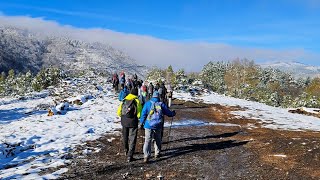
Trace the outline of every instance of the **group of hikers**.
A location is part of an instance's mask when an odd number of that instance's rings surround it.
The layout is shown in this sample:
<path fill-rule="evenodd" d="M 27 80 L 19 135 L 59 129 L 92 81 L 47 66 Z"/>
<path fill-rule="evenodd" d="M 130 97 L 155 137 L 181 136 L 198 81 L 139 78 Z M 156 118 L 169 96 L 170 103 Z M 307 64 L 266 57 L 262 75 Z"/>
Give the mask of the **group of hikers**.
<path fill-rule="evenodd" d="M 165 82 L 159 82 L 154 86 L 151 81 L 149 84 L 138 79 L 135 73 L 132 78 L 125 79 L 125 74 L 123 71 L 120 75 L 120 81 L 115 81 L 112 79 L 113 86 L 115 91 L 119 91 L 118 87 L 120 83 L 119 101 L 121 101 L 117 114 L 121 119 L 123 144 L 125 156 L 127 157 L 127 162 L 130 162 L 134 160 L 133 155 L 135 151 L 136 142 L 137 142 L 138 129 L 144 129 L 145 135 L 145 139 L 143 147 L 144 162 L 148 163 L 151 156 L 151 150 L 152 142 L 154 145 L 155 159 L 160 158 L 164 124 L 164 115 L 171 117 L 175 117 L 176 112 L 170 110 L 172 95 L 172 90 L 170 85 L 165 86 Z M 116 72 L 112 77 L 118 78 Z"/>

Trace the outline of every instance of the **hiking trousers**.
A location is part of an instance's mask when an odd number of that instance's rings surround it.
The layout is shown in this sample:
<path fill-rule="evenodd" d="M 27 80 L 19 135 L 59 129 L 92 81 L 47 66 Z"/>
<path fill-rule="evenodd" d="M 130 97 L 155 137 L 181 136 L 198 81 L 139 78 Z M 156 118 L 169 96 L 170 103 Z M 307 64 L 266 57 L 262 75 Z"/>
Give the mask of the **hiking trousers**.
<path fill-rule="evenodd" d="M 135 151 L 135 149 L 137 138 L 138 127 L 124 127 L 122 128 L 123 142 L 125 153 L 126 153 L 128 158 L 132 158 Z"/>
<path fill-rule="evenodd" d="M 155 156 L 159 156 L 160 155 L 161 147 L 161 142 L 162 144 L 161 137 L 161 128 L 159 129 L 154 130 L 150 129 L 145 129 L 145 140 L 143 148 L 144 156 L 144 158 L 150 158 L 151 154 L 152 137 L 155 141 L 154 142 Z"/>

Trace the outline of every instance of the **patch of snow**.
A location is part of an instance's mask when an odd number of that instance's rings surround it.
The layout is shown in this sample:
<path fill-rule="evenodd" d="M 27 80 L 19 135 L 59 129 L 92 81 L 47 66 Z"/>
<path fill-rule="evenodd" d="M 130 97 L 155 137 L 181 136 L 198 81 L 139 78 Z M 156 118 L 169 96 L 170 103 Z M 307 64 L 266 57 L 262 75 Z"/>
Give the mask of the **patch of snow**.
<path fill-rule="evenodd" d="M 286 158 L 287 156 L 288 155 L 280 154 L 274 154 L 276 155 L 272 155 L 270 156 L 279 157 Z"/>
<path fill-rule="evenodd" d="M 114 139 L 115 141 L 115 138 L 111 137 L 113 138 L 108 139 L 107 141 L 111 143 Z"/>
<path fill-rule="evenodd" d="M 176 121 L 172 122 L 172 124 L 168 121 L 164 123 L 164 127 L 169 127 L 171 126 L 173 128 L 185 127 L 192 126 L 233 126 L 240 127 L 240 125 L 227 123 L 219 123 L 211 122 L 207 122 L 200 120 L 183 120 L 179 121 Z"/>
<path fill-rule="evenodd" d="M 315 117 L 298 114 L 289 113 L 287 109 L 276 107 L 269 106 L 261 103 L 244 100 L 218 94 L 214 93 L 210 93 L 199 96 L 193 96 L 188 93 L 174 93 L 173 96 L 179 99 L 189 101 L 203 101 L 204 103 L 215 104 L 220 104 L 228 106 L 239 106 L 245 110 L 234 111 L 231 113 L 239 117 L 251 119 L 260 121 L 264 122 L 261 125 L 266 128 L 283 130 L 304 131 L 309 130 L 316 131 L 320 131 L 320 122 L 319 118 Z"/>
<path fill-rule="evenodd" d="M 67 154 L 73 153 L 72 149 L 79 145 L 83 144 L 84 142 L 94 140 L 107 133 L 116 133 L 122 126 L 118 123 L 113 122 L 117 120 L 116 111 L 120 103 L 112 91 L 106 91 L 96 95 L 83 95 L 79 96 L 81 100 L 84 104 L 75 108 L 68 104 L 68 110 L 64 115 L 47 116 L 47 110 L 41 110 L 37 107 L 44 104 L 54 105 L 54 98 L 43 93 L 26 100 L 22 100 L 11 98 L 0 99 L 0 150 L 12 149 L 11 154 L 0 154 L 0 179 L 54 179 L 58 177 L 68 169 L 63 168 L 65 164 L 69 164 L 72 159 L 66 160 Z M 45 169 L 53 167 L 58 169 L 54 173 L 43 175 L 38 175 Z M 59 110 L 67 105 L 63 103 L 56 106 Z M 88 149 L 83 154 L 89 154 L 93 151 Z M 108 89 L 112 85 L 108 84 L 104 89 Z M 12 145 L 7 147 L 6 144 Z"/>

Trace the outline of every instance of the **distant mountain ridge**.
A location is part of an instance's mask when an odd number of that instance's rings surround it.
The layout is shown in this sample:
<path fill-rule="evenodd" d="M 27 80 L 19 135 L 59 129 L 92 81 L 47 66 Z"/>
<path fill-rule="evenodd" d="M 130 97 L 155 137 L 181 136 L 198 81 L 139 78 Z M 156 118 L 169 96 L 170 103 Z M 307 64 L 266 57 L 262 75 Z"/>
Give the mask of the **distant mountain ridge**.
<path fill-rule="evenodd" d="M 131 74 L 136 73 L 140 76 L 144 76 L 148 68 L 142 65 L 138 65 L 135 60 L 130 57 L 123 52 L 105 44 L 99 43 L 88 43 L 81 41 L 59 37 L 47 37 L 39 36 L 26 30 L 12 27 L 0 27 L 0 72 L 4 71 L 6 72 L 11 69 L 13 69 L 18 72 L 25 72 L 30 70 L 34 73 L 38 72 L 43 67 L 47 67 L 51 66 L 58 67 L 64 70 L 73 72 L 93 69 L 99 72 L 110 72 L 108 73 L 124 71 Z"/>
<path fill-rule="evenodd" d="M 298 78 L 301 77 L 320 77 L 320 66 L 315 66 L 307 65 L 299 62 L 293 61 L 289 61 L 285 62 L 275 61 L 277 62 L 272 62 L 262 63 L 260 64 L 262 68 L 268 68 L 268 67 L 281 70 L 281 71 L 285 71 L 290 73 L 294 76 Z"/>

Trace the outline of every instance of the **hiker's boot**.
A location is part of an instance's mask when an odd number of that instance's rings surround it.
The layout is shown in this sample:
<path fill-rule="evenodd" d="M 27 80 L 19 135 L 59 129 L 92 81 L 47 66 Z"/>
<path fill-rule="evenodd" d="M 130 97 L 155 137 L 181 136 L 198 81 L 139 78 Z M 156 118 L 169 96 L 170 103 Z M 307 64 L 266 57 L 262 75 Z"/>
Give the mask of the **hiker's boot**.
<path fill-rule="evenodd" d="M 127 160 L 128 163 L 133 161 L 135 159 L 132 157 L 128 157 Z"/>
<path fill-rule="evenodd" d="M 162 156 L 160 154 L 156 154 L 155 157 L 155 159 L 158 159 Z"/>
<path fill-rule="evenodd" d="M 147 157 L 144 158 L 144 163 L 148 163 L 149 162 L 149 158 Z"/>

